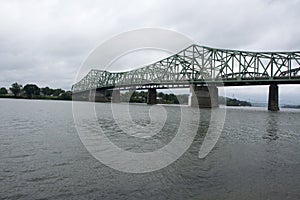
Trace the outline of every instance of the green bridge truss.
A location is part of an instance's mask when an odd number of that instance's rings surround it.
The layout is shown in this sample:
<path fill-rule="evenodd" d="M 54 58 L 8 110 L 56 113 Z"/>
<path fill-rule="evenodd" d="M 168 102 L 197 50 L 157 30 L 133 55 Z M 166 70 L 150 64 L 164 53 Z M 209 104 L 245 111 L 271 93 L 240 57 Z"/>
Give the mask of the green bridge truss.
<path fill-rule="evenodd" d="M 156 85 L 165 85 L 168 87 L 184 87 L 187 83 L 202 84 L 221 84 L 225 86 L 234 85 L 260 85 L 272 83 L 282 83 L 286 84 L 293 83 L 300 83 L 300 52 L 255 52 L 219 49 L 196 45 L 192 45 L 187 48 L 171 56 L 144 67 L 134 70 L 123 72 L 113 73 L 108 71 L 96 70 L 92 70 L 83 78 L 71 87 L 74 93 L 93 89 L 105 89 L 117 87 L 122 88 L 130 87 L 139 88 Z"/>

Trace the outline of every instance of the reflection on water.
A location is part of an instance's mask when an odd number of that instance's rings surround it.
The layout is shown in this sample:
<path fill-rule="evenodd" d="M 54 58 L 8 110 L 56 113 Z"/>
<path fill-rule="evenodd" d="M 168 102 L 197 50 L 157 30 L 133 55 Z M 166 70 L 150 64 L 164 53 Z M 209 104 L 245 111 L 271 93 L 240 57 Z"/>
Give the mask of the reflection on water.
<path fill-rule="evenodd" d="M 100 163 L 89 154 L 82 144 L 75 129 L 70 102 L 11 100 L 0 99 L 0 199 L 156 199 L 291 199 L 300 199 L 300 144 L 299 124 L 300 118 L 300 112 L 285 110 L 275 113 L 253 108 L 228 108 L 226 115 L 226 119 L 223 131 L 214 149 L 205 159 L 199 159 L 199 149 L 203 141 L 203 137 L 208 128 L 209 114 L 203 111 L 201 117 L 198 132 L 190 148 L 176 161 L 167 167 L 155 172 L 142 174 L 133 174 L 116 171 Z M 124 138 L 116 136 L 123 134 L 114 123 L 106 111 L 108 104 L 98 103 L 95 108 L 102 117 L 97 121 L 108 129 L 106 133 L 115 142 L 122 147 L 127 147 L 133 151 L 139 151 L 137 139 L 143 140 L 143 151 L 150 151 L 154 147 L 147 143 L 148 138 L 137 138 L 132 145 L 122 143 Z M 169 142 L 177 125 L 168 119 L 163 129 L 165 134 L 154 135 L 156 147 Z M 131 115 L 140 127 L 144 127 L 151 123 L 149 117 L 138 115 L 150 108 L 145 105 L 132 105 Z M 178 109 L 170 107 L 165 108 L 176 119 Z"/>
<path fill-rule="evenodd" d="M 266 133 L 263 137 L 263 139 L 272 140 L 276 140 L 279 138 L 278 134 L 279 136 L 278 129 L 278 114 L 274 113 L 275 112 L 270 112 L 266 120 Z"/>

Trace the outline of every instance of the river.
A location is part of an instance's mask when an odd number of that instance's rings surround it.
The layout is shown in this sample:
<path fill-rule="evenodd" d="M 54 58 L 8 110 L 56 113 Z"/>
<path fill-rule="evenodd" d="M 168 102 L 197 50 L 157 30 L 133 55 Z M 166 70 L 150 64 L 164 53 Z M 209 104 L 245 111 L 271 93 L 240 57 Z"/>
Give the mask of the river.
<path fill-rule="evenodd" d="M 198 155 L 202 141 L 203 133 L 209 122 L 205 116 L 210 111 L 203 109 L 202 116 L 197 134 L 191 145 L 184 154 L 171 164 L 161 169 L 146 173 L 129 173 L 116 170 L 104 165 L 92 156 L 82 143 L 75 126 L 72 111 L 72 102 L 62 101 L 28 100 L 0 99 L 0 199 L 153 199 L 157 200 L 162 199 L 300 199 L 300 111 L 291 109 L 283 109 L 279 112 L 269 112 L 264 108 L 227 108 L 225 122 L 220 137 L 212 151 L 204 158 L 200 159 Z M 119 131 L 108 110 L 110 103 L 97 103 L 95 108 L 100 125 L 105 125 L 107 130 L 105 134 L 121 147 L 136 152 L 151 151 L 155 148 L 161 148 L 163 144 L 168 144 L 176 132 L 172 129 L 177 118 L 172 119 L 172 116 L 180 116 L 178 106 L 161 106 L 167 113 L 171 113 L 169 119 L 160 119 L 160 115 L 156 115 L 157 123 L 165 121 L 163 133 L 156 135 L 157 147 L 147 143 L 148 139 L 138 138 L 142 145 L 126 141 L 123 137 L 117 137 Z M 134 121 L 141 126 L 149 124 L 149 106 L 140 104 L 131 104 L 129 110 Z M 126 105 L 120 104 L 119 109 Z M 132 125 L 128 124 L 128 131 Z"/>

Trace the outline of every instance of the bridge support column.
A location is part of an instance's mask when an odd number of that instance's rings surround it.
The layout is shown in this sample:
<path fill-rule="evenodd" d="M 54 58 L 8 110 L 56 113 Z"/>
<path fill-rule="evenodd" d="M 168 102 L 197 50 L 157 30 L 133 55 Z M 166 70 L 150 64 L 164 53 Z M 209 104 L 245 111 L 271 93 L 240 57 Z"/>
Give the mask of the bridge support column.
<path fill-rule="evenodd" d="M 89 101 L 91 102 L 94 101 L 95 99 L 96 90 L 91 89 L 90 91 L 89 89 L 88 100 Z"/>
<path fill-rule="evenodd" d="M 147 104 L 156 104 L 157 102 L 156 97 L 157 99 L 156 89 L 154 88 L 150 88 L 149 90 L 148 88 L 148 93 Z"/>
<path fill-rule="evenodd" d="M 268 110 L 273 111 L 277 111 L 279 110 L 278 101 L 278 85 L 274 83 L 272 83 L 271 85 L 270 83 L 269 89 L 269 93 L 268 106 Z"/>
<path fill-rule="evenodd" d="M 112 91 L 112 95 L 111 102 L 114 103 L 120 103 L 120 90 L 119 89 L 115 89 Z"/>
<path fill-rule="evenodd" d="M 106 90 L 96 90 L 95 96 L 94 100 L 95 98 L 95 102 L 108 102 L 109 100 L 106 96 Z"/>
<path fill-rule="evenodd" d="M 218 103 L 218 88 L 215 86 L 196 86 L 195 84 L 191 84 L 190 87 L 190 91 L 191 93 L 189 99 L 189 106 L 193 107 L 206 108 L 214 108 L 219 106 Z"/>

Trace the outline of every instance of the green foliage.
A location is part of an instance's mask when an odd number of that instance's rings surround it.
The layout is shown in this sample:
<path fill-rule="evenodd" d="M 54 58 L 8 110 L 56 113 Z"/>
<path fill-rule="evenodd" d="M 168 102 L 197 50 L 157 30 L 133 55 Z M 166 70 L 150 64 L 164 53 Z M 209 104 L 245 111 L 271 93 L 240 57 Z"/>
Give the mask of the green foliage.
<path fill-rule="evenodd" d="M 14 95 L 14 96 L 5 95 L 0 96 L 0 97 L 5 98 L 5 97 L 10 98 L 24 98 L 37 99 L 56 100 L 72 100 L 72 92 L 70 91 L 66 91 L 62 89 L 53 89 L 48 87 L 40 88 L 37 85 L 33 84 L 26 84 L 22 89 L 22 85 L 21 85 L 17 83 L 13 83 L 10 89 Z M 1 88 L 0 91 L 0 95 L 3 94 L 1 93 L 6 94 L 5 92 L 6 88 Z"/>
<path fill-rule="evenodd" d="M 147 98 L 148 92 L 143 92 L 145 91 L 140 92 L 136 92 L 136 91 L 132 93 L 130 100 L 130 102 L 139 103 L 145 103 L 147 102 Z"/>
<path fill-rule="evenodd" d="M 72 92 L 68 91 L 63 93 L 58 97 L 58 99 L 65 100 L 72 100 Z"/>
<path fill-rule="evenodd" d="M 250 102 L 238 100 L 234 98 L 230 98 L 221 96 L 219 96 L 219 104 L 230 106 L 252 106 L 252 104 Z"/>
<path fill-rule="evenodd" d="M 41 88 L 41 91 L 43 95 L 48 96 L 52 95 L 54 92 L 54 90 L 48 87 L 44 87 L 46 88 Z"/>
<path fill-rule="evenodd" d="M 139 92 L 136 91 L 132 92 L 127 92 L 121 95 L 121 101 L 125 102 L 140 103 L 146 103 L 147 101 L 148 96 L 148 92 L 143 91 Z M 172 94 L 165 94 L 161 92 L 160 91 L 157 95 L 158 103 L 167 104 L 179 104 L 179 100 L 177 99 L 176 95 Z M 187 103 L 188 99 L 188 95 L 185 96 L 181 95 L 182 96 L 180 100 Z M 186 101 L 185 99 L 186 96 Z"/>
<path fill-rule="evenodd" d="M 5 87 L 1 87 L 3 88 L 0 88 L 0 95 L 6 95 L 8 92 L 6 88 Z"/>
<path fill-rule="evenodd" d="M 177 95 L 171 94 L 165 94 L 160 92 L 158 96 L 159 97 L 158 102 L 158 103 L 167 104 L 179 104 L 179 102 L 176 96 Z"/>
<path fill-rule="evenodd" d="M 47 87 L 43 87 L 45 88 L 41 88 L 41 91 L 44 96 L 52 96 L 59 97 L 56 99 L 72 99 L 70 98 L 71 92 L 69 91 L 66 92 L 65 90 L 58 88 L 60 89 L 54 89 Z"/>
<path fill-rule="evenodd" d="M 28 84 L 24 86 L 23 90 L 28 98 L 33 98 L 31 97 L 36 96 L 40 95 L 40 89 L 37 85 L 33 84 Z"/>
<path fill-rule="evenodd" d="M 226 102 L 227 104 L 225 105 L 230 106 L 252 106 L 251 103 L 250 103 L 246 101 L 239 101 L 241 100 L 227 98 L 227 102 Z"/>
<path fill-rule="evenodd" d="M 65 91 L 59 88 L 60 89 L 54 89 L 53 92 L 53 96 L 59 96 L 64 93 L 65 93 Z"/>
<path fill-rule="evenodd" d="M 20 95 L 21 89 L 22 89 L 22 85 L 21 85 L 16 82 L 17 83 L 14 83 L 12 84 L 10 89 L 14 95 L 15 97 L 19 95 Z"/>

